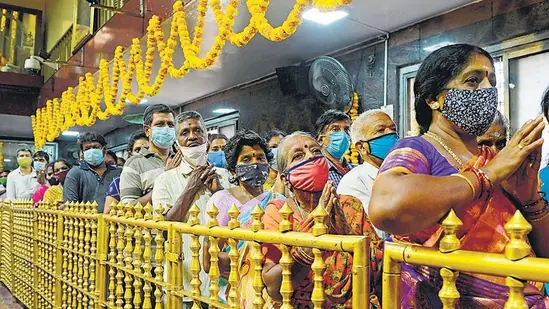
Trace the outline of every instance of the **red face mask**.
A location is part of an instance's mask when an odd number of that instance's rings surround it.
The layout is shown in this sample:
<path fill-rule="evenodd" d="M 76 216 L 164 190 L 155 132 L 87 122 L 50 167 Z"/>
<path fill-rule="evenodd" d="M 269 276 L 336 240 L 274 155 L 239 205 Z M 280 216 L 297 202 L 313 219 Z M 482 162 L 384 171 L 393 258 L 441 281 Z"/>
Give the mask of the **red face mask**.
<path fill-rule="evenodd" d="M 60 172 L 56 175 L 53 176 L 56 177 L 58 179 L 59 183 L 64 184 L 65 179 L 69 171 L 70 170 L 68 170 Z"/>
<path fill-rule="evenodd" d="M 284 172 L 287 178 L 292 187 L 298 190 L 310 192 L 321 192 L 328 181 L 328 164 L 326 158 L 323 156 L 318 156 L 300 163 Z"/>

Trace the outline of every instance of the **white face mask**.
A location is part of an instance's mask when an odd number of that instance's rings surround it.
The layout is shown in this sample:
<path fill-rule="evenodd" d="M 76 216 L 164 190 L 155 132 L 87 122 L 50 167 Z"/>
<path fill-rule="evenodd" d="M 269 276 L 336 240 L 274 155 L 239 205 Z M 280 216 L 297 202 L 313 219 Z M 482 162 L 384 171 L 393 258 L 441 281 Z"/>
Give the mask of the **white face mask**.
<path fill-rule="evenodd" d="M 208 155 L 207 152 L 208 143 L 201 144 L 203 145 L 192 147 L 187 147 L 179 146 L 183 156 L 184 160 L 193 167 L 202 166 L 207 164 Z"/>

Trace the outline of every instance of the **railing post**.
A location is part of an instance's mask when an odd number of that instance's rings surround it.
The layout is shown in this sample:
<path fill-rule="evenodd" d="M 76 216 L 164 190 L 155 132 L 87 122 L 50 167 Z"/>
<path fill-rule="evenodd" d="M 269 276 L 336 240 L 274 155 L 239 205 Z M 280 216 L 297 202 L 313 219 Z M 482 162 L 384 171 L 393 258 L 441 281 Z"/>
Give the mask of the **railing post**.
<path fill-rule="evenodd" d="M 369 266 L 370 268 L 370 250 L 369 246 L 370 238 L 364 237 L 362 241 L 359 241 L 354 245 L 352 273 L 352 303 L 354 309 L 364 308 L 370 301 L 369 295 L 370 293 Z M 386 307 L 389 308 L 398 308 L 396 307 Z"/>
<path fill-rule="evenodd" d="M 107 283 L 106 272 L 106 266 L 105 262 L 107 257 L 108 249 L 108 244 L 107 239 L 108 231 L 107 226 L 105 223 L 104 215 L 100 214 L 98 217 L 97 236 L 97 251 L 96 270 L 95 293 L 95 297 L 97 301 L 95 303 L 95 309 L 101 309 L 106 300 Z"/>
<path fill-rule="evenodd" d="M 15 282 L 15 273 L 14 269 L 15 265 L 14 260 L 14 246 L 13 231 L 14 233 L 13 225 L 14 227 L 13 220 L 13 207 L 12 209 L 13 204 L 10 204 L 9 213 L 9 231 L 10 229 L 9 236 L 9 241 L 10 263 L 10 270 L 11 268 L 10 275 L 10 286 L 11 292 L 15 294 L 14 292 L 15 288 L 14 284 Z"/>
<path fill-rule="evenodd" d="M 3 281 L 4 276 L 3 273 L 4 273 L 3 269 L 5 269 L 5 266 L 3 262 L 3 255 L 4 250 L 6 250 L 3 239 L 3 233 L 4 213 L 3 215 L 5 208 L 5 201 L 1 200 L 0 201 L 1 205 L 0 210 L 0 282 L 4 283 L 5 286 L 5 284 Z"/>
<path fill-rule="evenodd" d="M 32 220 L 33 248 L 33 254 L 32 258 L 33 264 L 32 270 L 33 276 L 33 289 L 32 293 L 33 297 L 33 304 L 34 308 L 38 308 L 38 280 L 39 282 L 38 273 L 39 272 L 38 265 L 38 253 L 39 249 L 38 238 L 38 214 L 36 208 L 32 208 L 32 214 L 33 222 Z"/>
<path fill-rule="evenodd" d="M 382 302 L 382 308 L 400 308 L 401 288 L 401 264 L 393 260 L 392 256 L 396 254 L 402 254 L 402 250 L 396 250 L 398 245 L 386 242 L 385 244 L 383 262 L 383 278 L 382 289 L 383 293 Z"/>
<path fill-rule="evenodd" d="M 62 303 L 62 296 L 64 292 L 62 287 L 63 271 L 63 250 L 62 248 L 63 244 L 64 226 L 64 222 L 63 211 L 57 210 L 57 222 L 56 229 L 57 227 L 56 239 L 56 243 L 55 272 L 55 276 L 56 280 L 55 285 L 55 290 L 54 301 L 56 309 L 61 309 L 63 304 Z"/>
<path fill-rule="evenodd" d="M 173 309 L 181 309 L 182 305 L 182 301 L 178 299 L 178 296 L 174 295 L 173 291 L 178 291 L 182 289 L 182 242 L 181 235 L 176 231 L 175 226 L 171 224 L 168 230 L 168 253 L 166 257 L 167 263 L 167 275 L 168 281 L 167 288 L 168 308 Z"/>

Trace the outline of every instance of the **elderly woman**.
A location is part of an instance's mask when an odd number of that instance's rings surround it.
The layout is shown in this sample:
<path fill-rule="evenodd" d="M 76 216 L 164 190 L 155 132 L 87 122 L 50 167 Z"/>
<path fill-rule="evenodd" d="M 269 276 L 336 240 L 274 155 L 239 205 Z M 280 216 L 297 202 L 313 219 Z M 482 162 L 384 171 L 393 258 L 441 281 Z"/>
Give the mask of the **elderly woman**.
<path fill-rule="evenodd" d="M 310 134 L 297 132 L 283 139 L 279 147 L 278 162 L 280 177 L 287 190 L 287 205 L 294 211 L 290 220 L 293 224 L 293 231 L 310 233 L 314 223 L 311 213 L 318 206 L 324 207 L 328 213 L 327 225 L 331 234 L 350 235 L 370 235 L 374 245 L 379 245 L 379 240 L 368 221 L 359 199 L 346 196 L 337 196 L 333 183 L 328 180 L 328 163 L 322 152 L 322 146 Z M 325 251 L 324 256 L 327 268 L 324 277 L 324 285 L 327 299 L 326 308 L 351 308 L 352 266 L 352 257 L 349 253 Z M 292 268 L 292 281 L 294 288 L 294 293 L 291 298 L 292 305 L 296 308 L 313 308 L 311 301 L 311 294 L 313 290 L 312 272 L 311 267 L 313 254 L 311 249 L 295 247 L 290 250 L 295 263 Z M 279 308 L 281 300 L 280 287 L 282 282 L 281 251 L 276 245 L 264 244 L 263 249 L 265 256 L 263 275 L 266 291 L 268 308 Z M 244 263 L 241 274 L 245 274 L 241 280 L 241 308 L 253 308 L 253 272 L 248 272 L 249 261 Z M 278 211 L 285 205 L 283 200 L 273 200 L 267 205 L 263 219 L 266 229 L 278 231 L 282 218 Z M 376 259 L 381 258 L 379 250 L 373 250 L 371 266 L 377 269 Z M 377 307 L 377 297 L 372 295 L 373 308 Z"/>
<path fill-rule="evenodd" d="M 393 241 L 436 248 L 442 234 L 440 222 L 452 208 L 464 223 L 458 234 L 463 250 L 502 253 L 509 240 L 503 226 L 519 209 L 533 227 L 529 240 L 536 254 L 542 257 L 549 257 L 549 242 L 545 241 L 549 230 L 549 208 L 538 192 L 537 172 L 540 164 L 541 135 L 544 128 L 543 118 L 538 118 L 525 124 L 497 155 L 488 147 L 477 148 L 477 138 L 488 130 L 495 117 L 497 105 L 497 94 L 493 60 L 487 52 L 476 46 L 461 44 L 441 48 L 427 57 L 419 69 L 414 86 L 416 119 L 422 130 L 422 136 L 405 138 L 397 143 L 382 165 L 374 187 L 369 209 L 370 218 L 375 226 L 393 235 Z M 438 270 L 419 266 L 403 265 L 402 308 L 442 308 L 437 294 L 442 285 Z M 503 279 L 490 276 L 461 273 L 456 285 L 461 294 L 459 308 L 503 308 L 508 295 Z M 540 284 L 528 284 L 525 293 L 530 308 L 545 308 Z"/>
<path fill-rule="evenodd" d="M 495 119 L 489 129 L 481 136 L 477 138 L 477 143 L 479 147 L 485 146 L 489 147 L 496 153 L 500 152 L 506 145 L 508 140 L 509 132 L 509 123 L 505 116 L 500 112 L 496 111 Z"/>
<path fill-rule="evenodd" d="M 253 131 L 248 130 L 244 130 L 239 132 L 228 141 L 224 148 L 227 164 L 227 170 L 232 174 L 233 178 L 232 182 L 237 186 L 214 193 L 206 205 L 208 210 L 213 204 L 219 209 L 218 221 L 221 226 L 227 226 L 230 219 L 228 212 L 234 204 L 239 209 L 240 215 L 238 219 L 240 221 L 241 227 L 250 228 L 252 223 L 251 213 L 257 204 L 263 209 L 272 200 L 284 197 L 272 192 L 265 192 L 263 186 L 269 174 L 269 147 L 263 138 Z M 229 262 L 228 251 L 231 248 L 226 247 L 223 253 L 220 254 L 220 264 L 222 273 L 228 274 L 231 268 L 223 267 L 223 265 L 227 266 Z M 220 293 L 220 299 L 226 302 L 226 294 L 227 280 L 221 280 L 220 285 L 222 289 Z M 204 252 L 204 262 L 206 271 L 209 271 L 210 261 L 209 253 L 206 249 Z M 241 241 L 239 248 L 244 244 Z"/>

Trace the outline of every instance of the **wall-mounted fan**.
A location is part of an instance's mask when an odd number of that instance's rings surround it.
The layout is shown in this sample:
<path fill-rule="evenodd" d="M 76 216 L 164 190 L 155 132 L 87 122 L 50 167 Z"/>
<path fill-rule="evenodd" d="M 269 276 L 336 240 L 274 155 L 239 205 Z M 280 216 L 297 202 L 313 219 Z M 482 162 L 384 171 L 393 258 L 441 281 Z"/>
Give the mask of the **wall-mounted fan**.
<path fill-rule="evenodd" d="M 318 101 L 330 108 L 340 110 L 346 113 L 351 109 L 354 92 L 351 77 L 342 64 L 332 57 L 323 56 L 314 61 L 309 71 L 309 81 L 310 91 Z"/>

